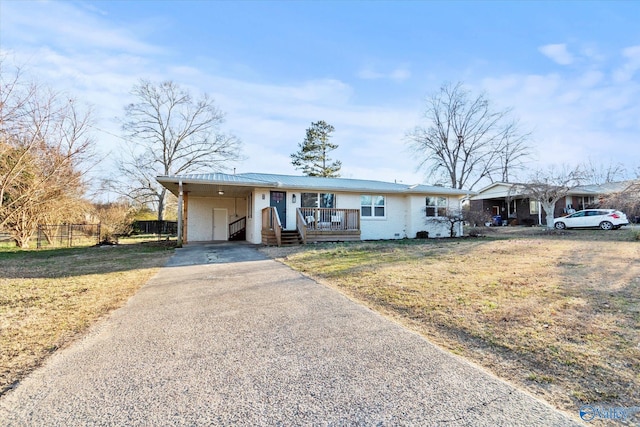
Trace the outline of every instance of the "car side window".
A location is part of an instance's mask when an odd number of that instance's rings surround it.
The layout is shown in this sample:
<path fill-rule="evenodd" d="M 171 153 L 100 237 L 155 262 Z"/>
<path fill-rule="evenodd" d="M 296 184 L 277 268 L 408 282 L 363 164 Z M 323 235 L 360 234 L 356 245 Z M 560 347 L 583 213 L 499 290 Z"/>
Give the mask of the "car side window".
<path fill-rule="evenodd" d="M 572 218 L 581 217 L 585 216 L 585 212 L 579 212 L 575 213 L 569 216 Z"/>

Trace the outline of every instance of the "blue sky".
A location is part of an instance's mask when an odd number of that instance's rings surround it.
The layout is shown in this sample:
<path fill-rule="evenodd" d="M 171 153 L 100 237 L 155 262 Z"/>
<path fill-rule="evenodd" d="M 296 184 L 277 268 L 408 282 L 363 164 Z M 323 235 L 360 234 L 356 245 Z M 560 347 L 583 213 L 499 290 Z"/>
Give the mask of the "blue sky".
<path fill-rule="evenodd" d="M 296 150 L 311 122 L 324 120 L 335 126 L 334 142 L 341 146 L 332 155 L 343 162 L 344 177 L 433 183 L 416 170 L 417 162 L 407 149 L 404 134 L 420 122 L 425 97 L 445 83 L 463 81 L 473 93 L 483 92 L 500 108 L 511 107 L 523 126 L 531 130 L 535 161 L 531 166 L 587 161 L 623 163 L 630 172 L 640 166 L 640 2 L 482 2 L 258 1 L 28 1 L 0 0 L 0 51 L 36 79 L 93 105 L 97 124 L 96 138 L 106 159 L 95 172 L 105 174 L 113 168 L 109 160 L 118 149 L 120 131 L 116 117 L 121 117 L 132 86 L 141 78 L 174 81 L 195 93 L 208 92 L 227 115 L 225 128 L 243 140 L 246 160 L 233 166 L 240 172 L 298 173 L 291 165 L 289 155 Z"/>

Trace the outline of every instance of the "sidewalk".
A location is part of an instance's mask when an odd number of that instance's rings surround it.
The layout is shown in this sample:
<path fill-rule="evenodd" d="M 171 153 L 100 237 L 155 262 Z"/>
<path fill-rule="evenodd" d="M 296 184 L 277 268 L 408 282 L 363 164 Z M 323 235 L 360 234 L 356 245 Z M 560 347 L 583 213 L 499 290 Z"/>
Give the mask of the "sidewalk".
<path fill-rule="evenodd" d="M 473 365 L 436 348 L 421 337 L 355 303 L 335 291 L 306 278 L 282 264 L 265 258 L 250 245 L 223 244 L 215 245 L 194 245 L 178 250 L 168 265 L 122 308 L 97 325 L 83 340 L 55 354 L 47 363 L 0 400 L 0 419 L 3 425 L 55 426 L 86 425 L 327 425 L 568 426 L 580 424 L 542 402 L 514 388 Z"/>

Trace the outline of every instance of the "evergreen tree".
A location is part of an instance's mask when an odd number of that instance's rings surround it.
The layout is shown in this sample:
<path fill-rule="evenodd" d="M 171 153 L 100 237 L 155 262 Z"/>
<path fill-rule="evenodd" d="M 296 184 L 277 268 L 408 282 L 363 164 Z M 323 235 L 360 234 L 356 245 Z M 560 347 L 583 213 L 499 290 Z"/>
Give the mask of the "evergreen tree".
<path fill-rule="evenodd" d="M 309 176 L 328 177 L 340 177 L 339 173 L 341 166 L 341 161 L 332 161 L 328 156 L 329 152 L 335 150 L 339 146 L 330 142 L 331 135 L 335 128 L 331 125 L 323 121 L 319 121 L 311 124 L 311 127 L 306 130 L 306 136 L 303 142 L 299 144 L 299 151 L 295 153 L 291 154 L 292 163 L 297 169 L 301 169 L 305 175 Z"/>

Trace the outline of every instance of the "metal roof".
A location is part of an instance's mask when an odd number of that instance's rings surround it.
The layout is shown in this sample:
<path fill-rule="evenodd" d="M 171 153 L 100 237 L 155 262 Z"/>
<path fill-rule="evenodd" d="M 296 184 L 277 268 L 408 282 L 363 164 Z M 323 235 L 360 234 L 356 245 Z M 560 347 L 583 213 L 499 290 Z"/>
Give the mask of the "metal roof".
<path fill-rule="evenodd" d="M 413 185 L 380 181 L 342 178 L 333 178 L 255 173 L 226 174 L 222 173 L 211 173 L 207 174 L 189 174 L 173 176 L 160 176 L 156 179 L 164 185 L 175 183 L 180 180 L 184 183 L 235 186 L 243 186 L 277 188 L 305 190 L 325 190 L 349 192 L 366 192 L 418 194 L 435 194 L 465 196 L 477 192 L 437 186 L 431 186 L 419 184 Z"/>

